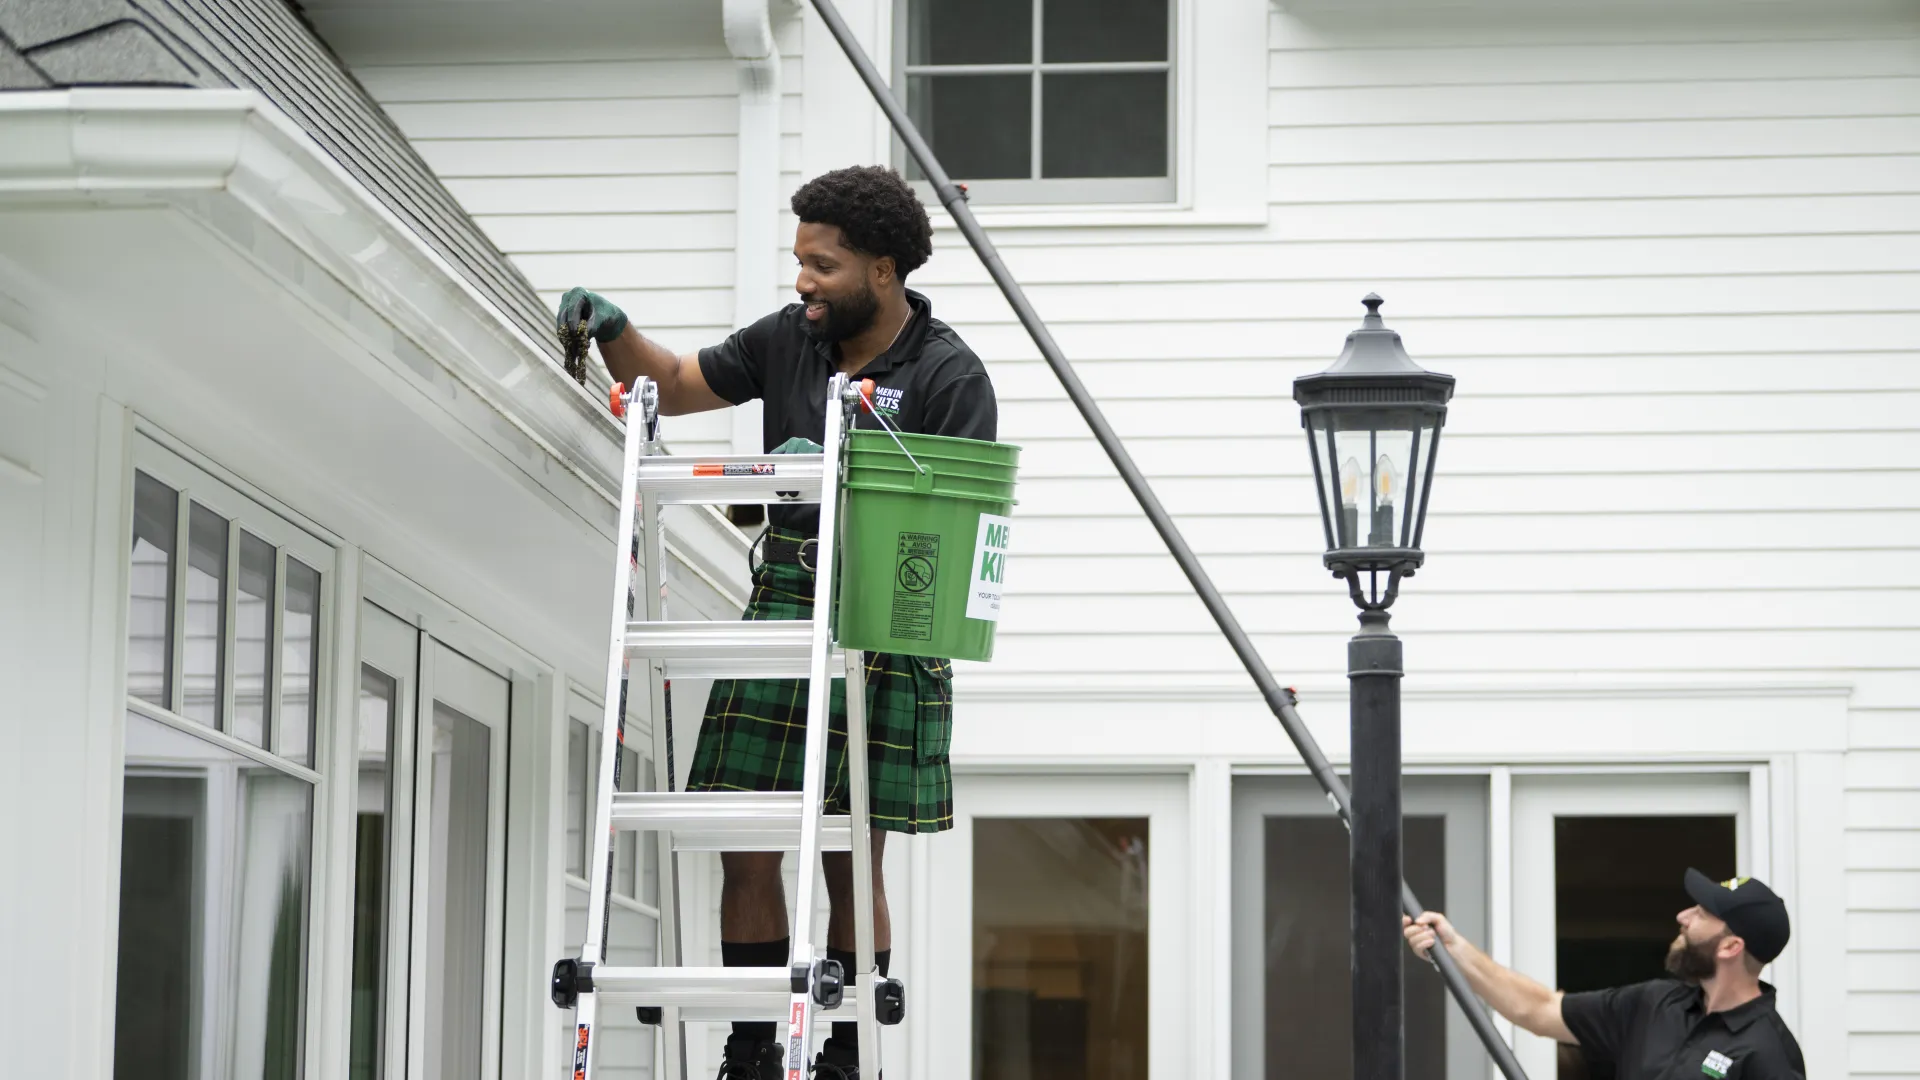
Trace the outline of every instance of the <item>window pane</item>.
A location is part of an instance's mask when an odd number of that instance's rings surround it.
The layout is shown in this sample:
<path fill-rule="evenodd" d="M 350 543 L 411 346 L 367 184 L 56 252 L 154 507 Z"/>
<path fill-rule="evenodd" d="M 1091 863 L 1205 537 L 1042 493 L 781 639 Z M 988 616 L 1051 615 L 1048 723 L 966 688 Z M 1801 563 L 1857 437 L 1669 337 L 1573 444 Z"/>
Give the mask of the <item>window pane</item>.
<path fill-rule="evenodd" d="M 913 120 L 951 177 L 957 181 L 1031 177 L 1032 79 L 1027 75 L 993 75 L 989 76 L 914 76 L 909 79 L 909 107 Z M 909 178 L 924 178 L 915 165 Z"/>
<path fill-rule="evenodd" d="M 975 1076 L 984 1079 L 1087 1077 L 1144 1080 L 1148 1074 L 1148 819 L 982 819 L 975 819 L 973 903 Z"/>
<path fill-rule="evenodd" d="M 275 547 L 243 530 L 240 537 L 234 659 L 234 714 L 230 732 L 256 746 L 266 747 L 268 689 L 272 686 L 271 655 L 271 620 L 276 554 Z"/>
<path fill-rule="evenodd" d="M 1263 938 L 1265 942 L 1265 1076 L 1270 1080 L 1300 1076 L 1351 1075 L 1351 921 L 1349 836 L 1336 818 L 1272 816 L 1265 821 Z M 1404 989 L 1407 1080 L 1446 1080 L 1445 986 L 1438 979 L 1406 978 Z M 1408 883 L 1430 909 L 1446 911 L 1444 818 L 1411 815 L 1403 820 L 1404 864 Z"/>
<path fill-rule="evenodd" d="M 908 0 L 908 61 L 909 65 L 1000 63 L 1032 63 L 1032 0 Z"/>
<path fill-rule="evenodd" d="M 225 1062 L 224 1074 L 266 1080 L 295 1080 L 302 1075 L 307 887 L 311 839 L 311 788 L 305 782 L 226 751 L 165 725 L 131 713 L 127 717 L 115 1031 L 115 1077 L 127 1080 L 180 1080 L 212 1074 L 210 1063 Z"/>
<path fill-rule="evenodd" d="M 1044 0 L 1043 59 L 1050 63 L 1079 62 L 1162 61 L 1168 60 L 1169 13 L 1167 0 Z"/>
<path fill-rule="evenodd" d="M 226 519 L 195 502 L 190 509 L 181 715 L 217 727 L 220 723 L 223 692 L 228 526 Z"/>
<path fill-rule="evenodd" d="M 596 779 L 592 774 L 590 765 L 594 756 L 591 751 L 592 731 L 586 724 L 576 720 L 569 723 L 567 779 L 567 873 L 580 877 L 586 876 L 588 822 Z"/>
<path fill-rule="evenodd" d="M 613 878 L 615 893 L 650 904 L 657 904 L 657 879 L 658 847 L 651 839 L 651 835 L 623 829 L 616 838 L 616 853 Z M 623 747 L 620 791 L 653 790 L 652 763 L 630 747 Z"/>
<path fill-rule="evenodd" d="M 357 741 L 358 768 L 351 992 L 350 1080 L 377 1080 L 383 1075 L 385 995 L 387 952 L 387 908 L 391 790 L 390 768 L 398 689 L 397 681 L 369 666 L 363 666 L 358 708 Z"/>
<path fill-rule="evenodd" d="M 436 701 L 431 739 L 430 804 L 419 811 L 429 815 L 428 863 L 426 1031 L 429 1076 L 449 1080 L 479 1076 L 481 1069 L 485 973 L 491 730 L 486 726 Z"/>
<path fill-rule="evenodd" d="M 1168 74 L 1167 73 L 1050 74 L 1043 77 L 1042 124 L 1042 176 L 1048 178 L 1122 177 L 1157 177 L 1167 175 Z"/>
<path fill-rule="evenodd" d="M 287 558 L 282 663 L 284 674 L 281 698 L 279 752 L 284 756 L 302 763 L 310 763 L 314 708 L 314 673 L 317 667 L 318 629 L 321 575 L 294 558 Z"/>
<path fill-rule="evenodd" d="M 127 691 L 130 695 L 167 708 L 170 700 L 173 621 L 173 555 L 176 544 L 179 499 L 176 491 L 144 473 L 136 473 L 129 583 Z"/>

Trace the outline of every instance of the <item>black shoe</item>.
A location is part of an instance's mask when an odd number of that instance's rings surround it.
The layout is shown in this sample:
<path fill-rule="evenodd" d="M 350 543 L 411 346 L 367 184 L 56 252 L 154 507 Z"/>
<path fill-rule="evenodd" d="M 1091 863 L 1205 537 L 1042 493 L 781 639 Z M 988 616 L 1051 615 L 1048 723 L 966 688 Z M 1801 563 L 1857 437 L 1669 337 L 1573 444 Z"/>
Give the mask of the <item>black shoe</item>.
<path fill-rule="evenodd" d="M 811 1074 L 814 1080 L 860 1080 L 857 1047 L 849 1047 L 830 1037 L 822 1046 L 822 1050 L 815 1060 Z"/>
<path fill-rule="evenodd" d="M 717 1080 L 784 1080 L 784 1059 L 781 1050 L 774 1042 L 754 1039 L 748 1036 L 732 1035 L 727 1039 Z"/>

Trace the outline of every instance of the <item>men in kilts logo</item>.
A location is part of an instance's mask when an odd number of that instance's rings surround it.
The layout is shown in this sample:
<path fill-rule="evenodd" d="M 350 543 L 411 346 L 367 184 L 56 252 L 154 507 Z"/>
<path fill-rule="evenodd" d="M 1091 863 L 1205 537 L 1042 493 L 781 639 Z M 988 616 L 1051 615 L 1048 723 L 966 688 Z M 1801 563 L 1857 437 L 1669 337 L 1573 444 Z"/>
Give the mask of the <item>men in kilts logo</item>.
<path fill-rule="evenodd" d="M 764 448 L 769 452 L 817 452 L 824 437 L 827 382 L 836 371 L 876 383 L 875 404 L 897 430 L 991 441 L 996 438 L 997 404 L 983 364 L 951 328 L 933 317 L 929 301 L 904 283 L 932 254 L 930 221 L 910 187 L 891 169 L 867 166 L 836 170 L 810 181 L 793 194 L 797 302 L 696 353 L 677 355 L 641 335 L 608 299 L 577 287 L 564 295 L 558 315 L 562 328 L 586 323 L 613 378 L 630 384 L 641 375 L 658 383 L 663 415 L 685 414 L 762 400 Z M 951 668 L 944 660 L 872 654 L 867 672 L 877 965 L 884 976 L 890 956 L 890 923 L 879 861 L 887 832 L 933 832 L 951 828 Z M 710 694 L 687 789 L 718 791 L 797 790 L 801 785 L 807 687 L 805 680 L 717 681 Z M 723 853 L 722 950 L 727 966 L 780 967 L 788 962 L 789 939 L 779 853 Z M 745 619 L 805 619 L 813 617 L 819 507 L 807 504 L 772 506 Z M 770 1080 L 784 1075 L 773 1022 L 735 1022 L 720 1075 L 725 1080 Z M 843 852 L 823 856 L 831 908 L 827 954 L 855 975 L 851 858 Z M 844 685 L 834 682 L 827 813 L 847 813 Z M 835 1023 L 816 1064 L 816 1077 L 858 1080 L 856 1025 Z M 877 428 L 876 417 L 862 409 L 857 424 Z"/>

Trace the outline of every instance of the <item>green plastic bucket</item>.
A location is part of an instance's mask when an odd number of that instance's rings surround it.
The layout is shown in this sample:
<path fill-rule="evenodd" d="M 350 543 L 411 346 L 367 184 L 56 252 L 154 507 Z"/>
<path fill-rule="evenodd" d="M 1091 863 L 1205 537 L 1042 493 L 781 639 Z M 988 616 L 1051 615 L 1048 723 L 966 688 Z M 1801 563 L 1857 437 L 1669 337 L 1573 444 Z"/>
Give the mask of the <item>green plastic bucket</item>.
<path fill-rule="evenodd" d="M 999 614 L 1019 446 L 931 435 L 899 434 L 900 441 L 924 469 L 917 469 L 885 430 L 855 430 L 850 434 L 843 511 L 845 516 L 835 633 L 843 649 L 979 661 L 991 660 Z"/>

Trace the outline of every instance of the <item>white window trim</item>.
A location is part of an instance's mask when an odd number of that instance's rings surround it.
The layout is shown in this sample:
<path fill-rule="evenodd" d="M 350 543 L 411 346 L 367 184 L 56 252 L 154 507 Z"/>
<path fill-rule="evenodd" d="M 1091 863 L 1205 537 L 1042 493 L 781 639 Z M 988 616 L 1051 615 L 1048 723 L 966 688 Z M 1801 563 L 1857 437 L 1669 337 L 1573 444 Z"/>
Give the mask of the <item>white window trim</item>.
<path fill-rule="evenodd" d="M 975 217 L 989 230 L 1134 226 L 1265 226 L 1268 221 L 1268 124 L 1269 2 L 1260 0 L 1173 0 L 1176 12 L 1173 172 L 1176 192 L 1172 202 L 1086 204 L 970 205 Z M 859 159 L 904 164 L 894 153 L 891 127 L 817 15 L 804 12 L 804 50 L 811 62 L 803 67 L 802 171 L 808 177 Z M 893 71 L 895 5 L 876 2 L 870 37 L 853 28 L 881 72 Z M 953 219 L 936 198 L 923 189 L 922 196 L 936 229 L 950 233 L 937 243 L 955 243 Z"/>
<path fill-rule="evenodd" d="M 336 900 L 329 885 L 330 852 L 337 835 L 330 825 L 338 776 L 327 777 L 328 741 L 333 735 L 339 678 L 339 608 L 346 547 L 337 537 L 193 451 L 171 435 L 128 410 L 112 407 L 102 418 L 123 433 L 114 527 L 101 532 L 103 545 L 112 553 L 113 625 L 113 753 L 109 823 L 112 872 L 106 925 L 117 926 L 126 715 L 132 712 L 311 783 L 306 939 L 302 1010 L 304 1071 L 316 1075 L 325 1041 L 321 1036 L 329 1011 L 326 995 Z M 285 556 L 292 554 L 322 575 L 312 691 L 315 702 L 311 768 L 127 693 L 128 555 L 137 475 L 141 471 L 174 488 L 182 500 L 197 501 L 277 547 L 276 610 L 284 580 Z M 102 1064 L 110 1063 L 116 1010 L 101 1009 L 101 1030 L 109 1048 Z M 106 948 L 105 986 L 117 985 L 116 943 Z M 176 574 L 184 564 L 186 551 L 175 551 Z M 276 732 L 279 722 L 277 701 L 268 728 Z M 232 625 L 223 646 L 231 654 Z M 280 663 L 276 626 L 275 665 Z M 237 533 L 230 529 L 229 544 L 236 543 Z"/>
<path fill-rule="evenodd" d="M 1180 181 L 1185 172 L 1180 140 L 1189 125 L 1181 107 L 1191 97 L 1186 79 L 1191 57 L 1186 46 L 1193 5 L 1187 0 L 1168 0 L 1167 60 L 1148 63 L 1115 62 L 1097 67 L 1114 70 L 1165 70 L 1169 77 L 1167 109 L 1167 174 L 1163 176 L 959 180 L 987 206 L 1058 205 L 1135 205 L 1165 208 L 1178 203 Z M 945 71 L 962 74 L 971 69 L 1014 67 L 1036 79 L 1031 105 L 1032 167 L 1037 168 L 1045 133 L 1039 81 L 1051 71 L 1091 68 L 1084 64 L 1050 64 L 1037 59 L 1023 63 L 980 65 L 925 65 L 910 73 L 907 58 L 907 12 L 911 0 L 892 0 L 892 85 L 905 105 L 910 76 Z M 905 176 L 911 161 L 903 141 L 896 136 L 892 139 L 892 161 Z M 1045 0 L 1032 0 L 1033 43 L 1039 44 Z M 929 182 L 915 180 L 912 184 L 925 203 L 939 202 Z"/>

